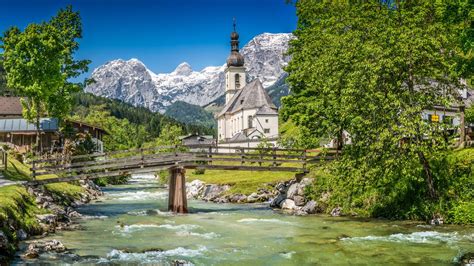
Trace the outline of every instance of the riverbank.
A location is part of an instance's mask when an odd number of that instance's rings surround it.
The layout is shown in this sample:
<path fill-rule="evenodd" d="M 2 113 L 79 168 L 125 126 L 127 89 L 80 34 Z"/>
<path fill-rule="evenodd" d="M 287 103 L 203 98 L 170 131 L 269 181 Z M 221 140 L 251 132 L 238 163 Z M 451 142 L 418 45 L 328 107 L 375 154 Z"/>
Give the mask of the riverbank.
<path fill-rule="evenodd" d="M 285 181 L 281 181 L 274 183 L 267 183 L 247 195 L 240 193 L 232 193 L 232 189 L 231 185 L 208 184 L 198 179 L 194 179 L 193 181 L 186 183 L 187 199 L 195 199 L 219 203 L 268 203 L 271 208 L 280 209 L 289 214 L 302 215 L 324 213 L 327 205 L 324 199 L 321 199 L 317 202 L 313 200 L 309 200 L 306 196 L 306 187 L 312 185 L 314 179 L 310 178 L 301 178 L 301 180 L 294 178 Z M 333 209 L 332 216 L 340 216 L 341 212 Z"/>
<path fill-rule="evenodd" d="M 13 185 L 5 186 L 0 188 L 0 230 L 0 262 L 5 262 L 12 258 L 18 248 L 19 242 L 33 237 L 43 236 L 43 237 L 58 230 L 71 230 L 75 228 L 72 219 L 81 216 L 74 209 L 99 197 L 102 194 L 100 188 L 91 181 L 80 181 L 74 184 L 62 183 L 52 184 L 41 187 L 34 188 L 21 185 Z M 6 179 L 12 181 L 26 181 L 30 179 L 29 166 L 18 161 L 13 158 L 9 158 L 7 170 L 3 174 Z M 24 255 L 33 258 L 39 255 L 33 249 L 31 252 Z"/>
<path fill-rule="evenodd" d="M 55 240 L 60 241 L 69 252 L 46 252 L 34 260 L 27 260 L 17 257 L 13 264 L 28 262 L 48 264 L 140 264 L 173 265 L 179 261 L 197 265 L 264 265 L 359 264 L 392 264 L 396 263 L 445 264 L 462 261 L 463 256 L 472 251 L 474 228 L 467 226 L 444 225 L 434 226 L 419 222 L 372 219 L 318 215 L 297 216 L 270 209 L 268 203 L 236 204 L 208 202 L 190 199 L 188 203 L 190 214 L 184 215 L 167 212 L 168 198 L 167 190 L 152 176 L 139 175 L 132 178 L 128 184 L 110 186 L 103 189 L 104 193 L 100 200 L 77 207 L 77 211 L 84 215 L 74 220 L 81 226 L 81 230 L 63 231 L 46 236 L 42 241 L 51 242 Z M 22 246 L 26 250 L 32 241 L 26 241 Z M 106 243 L 97 239 L 107 239 Z"/>

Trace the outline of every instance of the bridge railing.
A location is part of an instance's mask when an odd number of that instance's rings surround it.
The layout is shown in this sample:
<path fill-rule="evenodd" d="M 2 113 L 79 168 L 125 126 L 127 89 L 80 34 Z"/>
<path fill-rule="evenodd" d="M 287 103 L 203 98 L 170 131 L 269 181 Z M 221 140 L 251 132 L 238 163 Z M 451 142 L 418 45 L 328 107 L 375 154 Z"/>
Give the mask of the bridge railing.
<path fill-rule="evenodd" d="M 323 154 L 294 149 L 233 147 L 222 147 L 211 146 L 205 147 L 200 145 L 198 150 L 192 147 L 174 146 L 162 146 L 144 149 L 134 149 L 95 154 L 43 159 L 33 161 L 31 170 L 33 179 L 46 179 L 51 178 L 55 181 L 64 180 L 74 180 L 87 179 L 136 173 L 154 172 L 159 170 L 168 169 L 175 167 L 232 170 L 261 171 L 274 171 L 307 172 L 307 166 L 318 161 L 334 159 L 334 153 Z"/>

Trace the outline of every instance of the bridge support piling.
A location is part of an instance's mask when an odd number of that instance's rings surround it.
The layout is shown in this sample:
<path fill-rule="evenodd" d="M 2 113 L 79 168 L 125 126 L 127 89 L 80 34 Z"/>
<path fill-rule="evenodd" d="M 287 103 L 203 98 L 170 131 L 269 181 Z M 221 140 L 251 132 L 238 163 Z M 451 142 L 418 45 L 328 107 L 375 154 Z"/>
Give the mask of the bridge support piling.
<path fill-rule="evenodd" d="M 188 213 L 187 206 L 186 190 L 185 177 L 185 168 L 177 167 L 170 169 L 169 190 L 169 195 L 168 210 L 177 213 Z"/>

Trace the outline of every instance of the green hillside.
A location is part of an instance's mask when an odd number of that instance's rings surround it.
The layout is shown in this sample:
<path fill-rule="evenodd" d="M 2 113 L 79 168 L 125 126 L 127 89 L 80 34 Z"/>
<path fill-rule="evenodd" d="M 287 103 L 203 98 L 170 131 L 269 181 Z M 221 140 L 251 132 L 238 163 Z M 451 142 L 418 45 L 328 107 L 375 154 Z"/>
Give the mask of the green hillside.
<path fill-rule="evenodd" d="M 92 106 L 104 105 L 106 110 L 110 111 L 111 115 L 120 119 L 127 119 L 130 123 L 138 125 L 143 125 L 151 137 L 157 137 L 160 135 L 162 127 L 168 124 L 177 125 L 182 127 L 186 133 L 193 133 L 198 132 L 204 134 L 212 134 L 214 131 L 212 127 L 204 124 L 190 124 L 179 121 L 166 115 L 161 114 L 157 112 L 155 113 L 144 107 L 136 107 L 130 104 L 118 100 L 105 98 L 88 93 L 81 92 L 75 95 L 74 99 L 75 103 L 73 109 L 73 113 L 83 117 L 87 115 Z"/>
<path fill-rule="evenodd" d="M 165 115 L 166 115 L 186 124 L 200 126 L 208 128 L 216 128 L 216 121 L 212 113 L 207 111 L 203 108 L 199 106 L 180 101 L 179 100 L 166 109 Z"/>

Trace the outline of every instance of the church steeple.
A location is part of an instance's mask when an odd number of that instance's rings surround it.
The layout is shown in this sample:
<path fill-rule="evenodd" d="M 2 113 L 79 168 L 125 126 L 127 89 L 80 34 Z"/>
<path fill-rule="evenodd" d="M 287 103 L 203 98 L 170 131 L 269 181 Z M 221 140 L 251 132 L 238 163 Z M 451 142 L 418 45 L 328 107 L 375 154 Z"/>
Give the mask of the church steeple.
<path fill-rule="evenodd" d="M 239 53 L 239 35 L 236 31 L 236 22 L 234 17 L 233 24 L 233 31 L 231 34 L 231 53 L 227 59 L 227 66 L 231 66 L 240 67 L 244 65 L 244 60 L 243 56 Z"/>
<path fill-rule="evenodd" d="M 225 93 L 226 91 L 226 104 L 230 101 L 237 91 L 242 88 L 246 85 L 246 76 L 244 64 L 244 58 L 239 52 L 239 35 L 236 30 L 235 18 L 234 17 L 233 26 L 233 31 L 231 34 L 231 52 L 227 60 L 227 66 L 225 70 L 226 84 Z"/>

